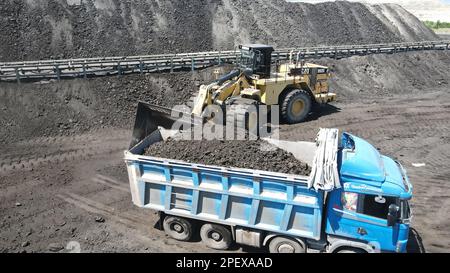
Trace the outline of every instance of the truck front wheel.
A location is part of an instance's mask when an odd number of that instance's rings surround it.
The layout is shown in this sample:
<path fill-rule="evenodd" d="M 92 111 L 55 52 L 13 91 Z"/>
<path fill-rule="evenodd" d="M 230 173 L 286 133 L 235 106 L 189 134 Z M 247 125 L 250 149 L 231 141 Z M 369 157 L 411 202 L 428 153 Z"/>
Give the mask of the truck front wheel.
<path fill-rule="evenodd" d="M 203 242 L 209 247 L 213 249 L 221 250 L 225 250 L 229 248 L 232 242 L 232 236 L 230 230 L 223 226 L 215 224 L 205 223 L 201 228 L 200 232 L 200 236 Z"/>
<path fill-rule="evenodd" d="M 269 252 L 272 253 L 305 253 L 306 251 L 303 245 L 298 242 L 298 241 L 292 239 L 286 238 L 288 237 L 277 236 L 270 241 L 269 246 Z"/>
<path fill-rule="evenodd" d="M 193 230 L 192 223 L 184 218 L 171 216 L 167 216 L 164 218 L 163 225 L 164 229 L 167 235 L 173 238 L 174 239 L 181 241 L 189 241 L 192 236 Z"/>

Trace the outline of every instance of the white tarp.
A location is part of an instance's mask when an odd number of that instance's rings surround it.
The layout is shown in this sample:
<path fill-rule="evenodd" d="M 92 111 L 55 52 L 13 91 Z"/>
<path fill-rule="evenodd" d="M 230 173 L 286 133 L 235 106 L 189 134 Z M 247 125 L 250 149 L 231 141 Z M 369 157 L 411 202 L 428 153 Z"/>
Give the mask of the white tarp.
<path fill-rule="evenodd" d="M 330 191 L 336 188 L 341 188 L 339 177 L 337 162 L 337 157 L 339 137 L 339 133 L 338 129 L 321 128 L 317 135 L 316 142 L 318 148 L 315 154 L 313 162 L 312 169 L 308 182 L 308 187 L 318 190 Z"/>

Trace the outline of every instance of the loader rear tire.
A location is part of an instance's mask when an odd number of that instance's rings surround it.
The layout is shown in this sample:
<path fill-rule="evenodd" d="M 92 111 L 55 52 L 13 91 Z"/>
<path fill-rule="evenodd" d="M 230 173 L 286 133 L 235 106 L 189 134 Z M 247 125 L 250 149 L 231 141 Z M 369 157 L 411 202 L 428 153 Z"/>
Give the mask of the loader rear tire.
<path fill-rule="evenodd" d="M 221 250 L 225 250 L 229 248 L 233 240 L 232 235 L 229 229 L 221 225 L 205 223 L 201 228 L 200 232 L 200 236 L 205 245 L 213 249 Z"/>
<path fill-rule="evenodd" d="M 193 233 L 193 229 L 192 224 L 190 221 L 180 217 L 168 216 L 164 217 L 163 226 L 166 234 L 174 239 L 181 241 L 189 241 L 191 238 Z"/>
<path fill-rule="evenodd" d="M 307 91 L 298 89 L 293 89 L 287 93 L 284 97 L 281 102 L 281 115 L 284 121 L 289 124 L 293 124 L 301 122 L 305 120 L 308 115 L 311 111 L 312 107 L 312 101 L 311 97 Z"/>

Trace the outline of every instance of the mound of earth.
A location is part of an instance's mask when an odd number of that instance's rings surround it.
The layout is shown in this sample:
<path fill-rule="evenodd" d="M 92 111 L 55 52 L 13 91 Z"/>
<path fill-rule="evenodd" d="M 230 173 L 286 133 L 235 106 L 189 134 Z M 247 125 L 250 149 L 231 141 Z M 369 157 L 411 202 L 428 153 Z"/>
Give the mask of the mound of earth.
<path fill-rule="evenodd" d="M 19 85 L 15 83 L 0 83 L 0 129 L 0 142 L 11 142 L 39 136 L 71 135 L 97 128 L 110 126 L 129 129 L 133 126 L 138 100 L 169 107 L 186 102 L 198 88 L 196 83 L 201 75 L 181 72 L 172 74 L 161 74 L 131 75 L 120 77 L 106 77 L 91 79 L 80 79 L 33 83 L 24 83 Z"/>
<path fill-rule="evenodd" d="M 399 54 L 386 54 L 366 56 L 356 56 L 339 60 L 329 59 L 322 59 L 315 62 L 331 67 L 332 77 L 330 83 L 330 89 L 338 94 L 338 100 L 350 100 L 369 98 L 389 97 L 396 95 L 419 93 L 429 93 L 437 89 L 445 89 L 449 87 L 450 71 L 447 67 L 450 62 L 450 51 L 428 51 L 424 52 L 411 52 Z"/>
<path fill-rule="evenodd" d="M 185 161 L 192 163 L 230 167 L 245 168 L 259 170 L 285 173 L 299 175 L 309 175 L 311 170 L 309 165 L 298 160 L 290 153 L 273 146 L 262 140 L 180 140 L 169 138 L 164 142 L 159 142 L 152 145 L 146 150 L 145 155 Z"/>
<path fill-rule="evenodd" d="M 256 42 L 272 44 L 276 47 L 288 47 L 311 46 L 330 44 L 348 44 L 432 40 L 439 38 L 416 18 L 398 5 L 371 5 L 341 1 L 316 4 L 294 3 L 281 0 L 264 0 L 252 1 L 240 0 L 160 1 L 138 0 L 134 1 L 102 0 L 36 0 L 32 1 L 20 0 L 6 0 L 0 2 L 0 40 L 0 62 L 59 58 L 136 55 L 182 52 L 192 52 L 222 49 L 231 49 L 242 43 Z"/>

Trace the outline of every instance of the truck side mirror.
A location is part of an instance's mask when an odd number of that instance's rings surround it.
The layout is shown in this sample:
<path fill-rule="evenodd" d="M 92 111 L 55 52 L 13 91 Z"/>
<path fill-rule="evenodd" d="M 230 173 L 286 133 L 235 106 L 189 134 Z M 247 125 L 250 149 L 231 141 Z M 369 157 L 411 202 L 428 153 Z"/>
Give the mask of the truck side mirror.
<path fill-rule="evenodd" d="M 398 219 L 399 206 L 396 205 L 396 204 L 393 204 L 389 205 L 389 206 L 387 218 L 387 225 L 390 226 L 394 226 L 396 223 Z"/>

